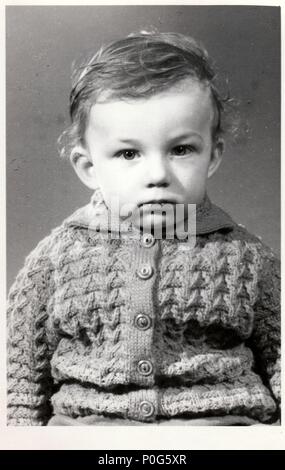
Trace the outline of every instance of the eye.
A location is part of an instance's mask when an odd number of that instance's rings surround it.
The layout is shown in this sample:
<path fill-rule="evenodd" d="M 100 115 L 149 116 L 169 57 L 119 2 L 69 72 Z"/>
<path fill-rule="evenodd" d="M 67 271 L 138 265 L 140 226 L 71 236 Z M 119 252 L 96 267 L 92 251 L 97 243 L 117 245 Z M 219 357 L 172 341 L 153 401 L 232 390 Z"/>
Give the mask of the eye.
<path fill-rule="evenodd" d="M 175 146 L 172 150 L 172 154 L 179 156 L 183 156 L 196 152 L 197 150 L 195 146 L 186 144 L 188 145 L 179 145 Z"/>
<path fill-rule="evenodd" d="M 126 150 L 121 150 L 115 154 L 115 157 L 122 157 L 126 160 L 132 160 L 138 156 L 139 156 L 139 152 L 137 150 L 133 149 L 124 149 Z"/>

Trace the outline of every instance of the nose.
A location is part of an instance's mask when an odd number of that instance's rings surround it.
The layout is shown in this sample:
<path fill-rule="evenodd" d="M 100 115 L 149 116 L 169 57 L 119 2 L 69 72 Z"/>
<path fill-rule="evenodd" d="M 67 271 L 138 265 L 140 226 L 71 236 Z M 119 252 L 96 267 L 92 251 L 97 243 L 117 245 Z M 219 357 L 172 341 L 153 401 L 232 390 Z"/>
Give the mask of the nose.
<path fill-rule="evenodd" d="M 154 155 L 146 162 L 147 168 L 146 182 L 148 187 L 155 187 L 153 186 L 165 187 L 169 186 L 171 177 L 171 173 L 168 162 L 164 155 Z"/>

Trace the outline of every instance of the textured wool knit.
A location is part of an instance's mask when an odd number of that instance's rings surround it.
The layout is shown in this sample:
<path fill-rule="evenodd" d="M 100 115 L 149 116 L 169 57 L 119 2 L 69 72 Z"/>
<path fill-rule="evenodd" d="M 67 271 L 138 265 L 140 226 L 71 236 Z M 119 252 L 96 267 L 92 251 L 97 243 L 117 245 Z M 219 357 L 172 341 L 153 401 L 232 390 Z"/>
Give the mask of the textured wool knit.
<path fill-rule="evenodd" d="M 115 235 L 106 223 L 107 208 L 96 192 L 90 203 L 74 213 L 41 242 L 27 258 L 10 291 L 8 305 L 8 425 L 46 425 L 53 413 L 75 418 L 93 415 L 130 419 L 142 422 L 156 422 L 160 419 L 183 417 L 192 418 L 234 415 L 245 416 L 263 422 L 275 421 L 280 401 L 280 285 L 279 262 L 271 250 L 261 240 L 233 221 L 229 215 L 212 203 L 207 195 L 197 209 L 195 246 L 178 239 L 156 239 L 150 234 L 139 235 L 138 239 L 130 239 L 128 231 Z"/>

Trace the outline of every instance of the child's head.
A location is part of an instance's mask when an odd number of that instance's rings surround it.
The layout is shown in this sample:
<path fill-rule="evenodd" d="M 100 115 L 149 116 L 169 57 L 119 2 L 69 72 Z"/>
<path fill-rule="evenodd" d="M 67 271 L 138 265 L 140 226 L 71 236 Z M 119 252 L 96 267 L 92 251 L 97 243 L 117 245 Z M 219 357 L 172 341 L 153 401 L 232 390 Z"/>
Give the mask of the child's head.
<path fill-rule="evenodd" d="M 222 125 L 223 101 L 213 83 L 214 73 L 205 50 L 193 39 L 177 33 L 139 33 L 113 43 L 103 48 L 85 65 L 77 70 L 70 99 L 71 126 L 67 133 L 72 162 L 79 177 L 90 188 L 100 187 L 107 205 L 112 197 L 118 197 L 121 205 L 127 203 L 139 205 L 152 201 L 162 200 L 179 203 L 198 204 L 203 198 L 206 188 L 206 181 L 217 169 L 221 160 L 223 145 L 222 138 Z"/>

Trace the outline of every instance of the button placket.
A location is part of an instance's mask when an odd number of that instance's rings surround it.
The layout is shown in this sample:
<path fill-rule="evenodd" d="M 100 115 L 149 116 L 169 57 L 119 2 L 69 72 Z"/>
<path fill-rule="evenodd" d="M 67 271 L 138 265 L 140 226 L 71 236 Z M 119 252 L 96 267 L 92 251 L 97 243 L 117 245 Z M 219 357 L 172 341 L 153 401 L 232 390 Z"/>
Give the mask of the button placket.
<path fill-rule="evenodd" d="M 154 365 L 152 362 L 152 349 L 153 335 L 152 331 L 154 324 L 154 298 L 153 287 L 155 282 L 156 268 L 156 262 L 160 249 L 160 245 L 151 234 L 144 234 L 136 246 L 136 253 L 134 254 L 132 266 L 133 272 L 130 287 L 131 298 L 129 323 L 131 328 L 130 333 L 130 337 L 133 347 L 129 347 L 130 352 L 131 372 L 134 382 L 144 387 L 150 387 L 154 382 Z"/>

